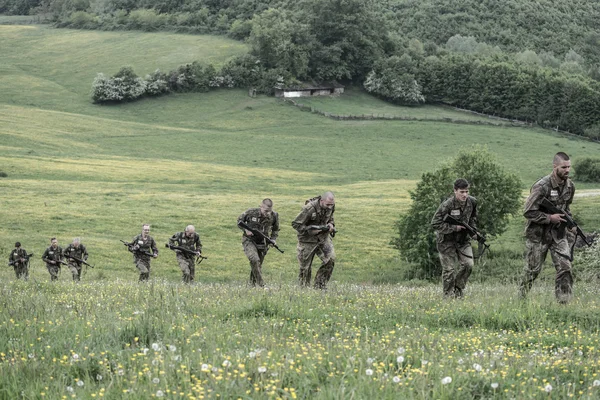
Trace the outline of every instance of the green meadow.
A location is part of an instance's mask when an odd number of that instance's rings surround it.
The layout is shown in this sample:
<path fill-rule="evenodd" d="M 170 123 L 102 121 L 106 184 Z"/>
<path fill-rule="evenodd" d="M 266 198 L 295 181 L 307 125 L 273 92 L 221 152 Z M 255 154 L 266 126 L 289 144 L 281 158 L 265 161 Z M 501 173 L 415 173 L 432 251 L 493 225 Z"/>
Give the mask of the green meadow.
<path fill-rule="evenodd" d="M 563 150 L 575 158 L 600 155 L 600 144 L 539 129 L 414 121 L 337 121 L 304 111 L 271 97 L 250 98 L 243 89 L 170 95 L 116 106 L 91 104 L 90 86 L 98 71 L 111 75 L 128 64 L 140 75 L 198 60 L 218 65 L 247 50 L 244 44 L 221 37 L 154 33 L 59 30 L 37 25 L 0 25 L 0 171 L 7 176 L 0 178 L 0 257 L 6 260 L 15 240 L 34 253 L 29 282 L 15 282 L 11 267 L 0 269 L 2 308 L 0 316 L 0 398 L 340 398 L 452 398 L 598 397 L 598 292 L 593 282 L 576 282 L 576 300 L 566 308 L 553 304 L 553 269 L 549 264 L 529 302 L 517 302 L 515 282 L 522 268 L 522 217 L 514 217 L 506 234 L 493 240 L 489 263 L 503 268 L 476 267 L 464 302 L 444 302 L 439 285 L 423 282 L 402 282 L 408 263 L 389 245 L 397 218 L 410 207 L 410 193 L 423 172 L 435 169 L 462 148 L 484 144 L 506 169 L 516 172 L 524 182 L 523 195 L 536 179 L 550 172 L 553 153 Z M 306 200 L 329 189 L 336 193 L 336 264 L 329 293 L 296 289 L 295 234 L 290 224 Z M 269 290 L 259 292 L 244 287 L 249 272 L 235 220 L 247 208 L 256 207 L 265 196 L 273 199 L 283 225 L 278 243 L 285 253 L 269 252 L 263 269 Z M 346 97 L 307 100 L 317 109 L 338 114 L 381 114 L 440 119 L 481 119 L 442 107 L 405 108 L 389 105 L 352 88 Z M 88 247 L 93 268 L 86 271 L 81 285 L 73 285 L 66 268 L 53 286 L 40 257 L 53 235 L 64 248 L 76 236 Z M 196 271 L 197 285 L 183 287 L 174 254 L 163 247 L 169 237 L 193 223 L 201 236 L 207 258 Z M 150 223 L 161 254 L 152 264 L 152 283 L 139 286 L 131 256 L 118 239 L 129 240 L 139 232 L 143 223 Z M 600 227 L 598 185 L 579 185 L 573 212 L 587 231 Z"/>

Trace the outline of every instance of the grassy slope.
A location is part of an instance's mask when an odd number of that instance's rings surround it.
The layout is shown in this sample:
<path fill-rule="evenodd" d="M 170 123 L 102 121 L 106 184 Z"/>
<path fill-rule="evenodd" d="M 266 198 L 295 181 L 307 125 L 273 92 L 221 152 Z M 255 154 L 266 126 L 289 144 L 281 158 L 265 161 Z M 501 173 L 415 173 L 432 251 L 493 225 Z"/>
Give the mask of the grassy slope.
<path fill-rule="evenodd" d="M 536 130 L 413 122 L 338 122 L 300 111 L 268 97 L 251 98 L 237 90 L 198 94 L 174 95 L 117 106 L 96 106 L 89 101 L 89 89 L 96 72 L 114 73 L 121 65 L 132 65 L 140 75 L 159 67 L 164 70 L 198 59 L 220 63 L 244 48 L 239 43 L 220 38 L 165 34 L 57 30 L 36 26 L 0 26 L 0 84 L 0 166 L 10 176 L 0 180 L 5 205 L 0 212 L 0 254 L 5 257 L 15 239 L 40 255 L 51 235 L 57 235 L 64 245 L 74 236 L 82 236 L 99 268 L 92 277 L 133 277 L 135 273 L 128 254 L 116 240 L 133 236 L 142 222 L 150 222 L 159 244 L 189 223 L 197 225 L 210 259 L 203 265 L 199 280 L 221 281 L 246 279 L 247 269 L 234 220 L 242 211 L 268 196 L 273 198 L 284 223 L 280 243 L 286 255 L 270 254 L 265 267 L 268 280 L 293 280 L 296 274 L 295 237 L 289 224 L 307 198 L 331 188 L 338 195 L 337 222 L 341 231 L 335 241 L 339 260 L 333 277 L 342 281 L 398 280 L 400 260 L 388 245 L 397 215 L 409 206 L 408 192 L 423 171 L 430 170 L 470 143 L 486 144 L 508 168 L 517 170 L 526 184 L 547 173 L 549 156 L 560 149 L 576 157 L 597 155 L 599 145 Z M 155 274 L 176 279 L 178 275 L 173 256 L 165 251 L 155 264 Z M 349 97 L 348 111 L 377 108 L 382 103 L 367 96 Z M 518 237 L 521 221 L 517 219 L 511 233 L 501 240 L 511 247 L 521 246 Z M 34 276 L 46 279 L 40 260 L 36 259 Z M 343 98 L 331 99 L 343 113 Z M 433 116 L 442 111 L 431 109 Z"/>

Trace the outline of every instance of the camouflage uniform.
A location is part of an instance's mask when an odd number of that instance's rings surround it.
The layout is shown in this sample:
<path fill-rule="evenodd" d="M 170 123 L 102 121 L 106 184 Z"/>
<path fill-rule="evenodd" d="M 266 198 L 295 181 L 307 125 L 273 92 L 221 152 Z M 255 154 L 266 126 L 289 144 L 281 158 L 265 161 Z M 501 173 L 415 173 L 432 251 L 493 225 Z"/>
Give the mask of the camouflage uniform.
<path fill-rule="evenodd" d="M 29 269 L 29 259 L 26 250 L 21 247 L 17 247 L 11 252 L 9 256 L 9 264 L 13 265 L 17 280 L 22 277 L 25 281 L 28 279 Z"/>
<path fill-rule="evenodd" d="M 82 267 L 82 263 L 79 262 L 70 257 L 74 257 L 81 260 L 86 261 L 88 257 L 88 253 L 86 247 L 81 243 L 77 248 L 73 244 L 69 244 L 65 250 L 63 254 L 67 260 L 68 265 L 73 277 L 73 281 L 80 281 L 81 277 Z"/>
<path fill-rule="evenodd" d="M 140 251 L 133 251 L 133 260 L 136 266 L 140 272 L 139 281 L 148 281 L 150 274 L 150 256 L 149 256 L 140 252 L 145 252 L 153 254 L 158 256 L 158 249 L 155 241 L 149 234 L 144 240 L 141 233 L 136 236 L 133 239 L 129 244 L 129 247 L 138 246 Z"/>
<path fill-rule="evenodd" d="M 58 245 L 55 249 L 51 246 L 45 250 L 42 256 L 42 260 L 45 262 L 49 273 L 50 273 L 51 281 L 54 281 L 58 279 L 58 274 L 60 269 L 61 263 L 52 264 L 48 261 L 57 261 L 63 259 L 63 252 L 62 248 Z"/>
<path fill-rule="evenodd" d="M 436 232 L 437 242 L 437 248 L 442 268 L 443 290 L 445 296 L 461 297 L 473 267 L 473 252 L 467 230 L 458 231 L 456 226 L 444 222 L 445 215 L 450 215 L 476 229 L 477 218 L 476 199 L 469 195 L 463 204 L 453 196 L 443 202 L 438 208 L 432 220 L 431 224 Z"/>
<path fill-rule="evenodd" d="M 195 277 L 195 255 L 186 253 L 176 249 L 176 257 L 183 275 L 183 283 L 191 283 Z M 199 234 L 194 232 L 193 236 L 191 238 L 186 236 L 184 232 L 178 232 L 169 239 L 170 244 L 185 248 L 191 251 L 196 251 L 201 252 L 202 246 Z"/>
<path fill-rule="evenodd" d="M 570 249 L 569 237 L 573 241 L 574 235 L 569 235 L 564 224 L 551 224 L 549 214 L 540 211 L 540 205 L 543 199 L 547 198 L 553 205 L 562 210 L 567 214 L 572 215 L 569 208 L 575 193 L 575 187 L 569 178 L 561 186 L 555 176 L 551 174 L 537 181 L 532 187 L 524 209 L 524 216 L 528 219 L 525 231 L 526 241 L 525 264 L 523 277 L 520 284 L 520 297 L 525 297 L 531 288 L 533 283 L 541 271 L 545 259 L 549 250 L 556 270 L 555 295 L 558 301 L 562 303 L 568 302 L 572 296 L 572 290 L 573 280 L 571 272 Z"/>
<path fill-rule="evenodd" d="M 248 237 L 244 230 L 242 241 L 244 252 L 250 263 L 251 268 L 250 277 L 250 283 L 254 286 L 264 286 L 264 282 L 262 276 L 262 264 L 268 251 L 268 246 L 265 239 L 257 237 Z M 255 229 L 261 232 L 274 241 L 276 241 L 280 230 L 279 221 L 279 216 L 277 212 L 273 211 L 267 217 L 261 214 L 260 208 L 250 208 L 238 217 L 238 223 L 243 222 Z"/>
<path fill-rule="evenodd" d="M 313 225 L 324 225 L 331 224 L 335 226 L 333 214 L 335 210 L 335 205 L 331 210 L 320 206 L 321 196 L 308 201 L 305 205 L 302 210 L 292 223 L 293 228 L 297 231 L 298 242 L 297 253 L 300 268 L 299 275 L 299 281 L 301 286 L 309 286 L 311 280 L 312 264 L 315 254 L 321 259 L 322 263 L 316 275 L 314 283 L 314 288 L 324 289 L 331 277 L 334 268 L 335 260 L 335 252 L 329 231 L 322 231 L 315 235 L 310 233 L 308 226 Z"/>

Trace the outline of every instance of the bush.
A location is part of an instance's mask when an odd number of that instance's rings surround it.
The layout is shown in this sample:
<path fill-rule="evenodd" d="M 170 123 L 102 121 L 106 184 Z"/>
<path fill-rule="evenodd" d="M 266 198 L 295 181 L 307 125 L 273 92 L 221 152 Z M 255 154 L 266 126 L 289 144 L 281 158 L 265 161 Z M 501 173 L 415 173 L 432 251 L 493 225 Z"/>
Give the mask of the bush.
<path fill-rule="evenodd" d="M 92 98 L 95 103 L 129 101 L 134 100 L 144 95 L 146 88 L 146 82 L 141 78 L 136 75 L 131 67 L 122 67 L 120 71 L 111 78 L 106 77 L 104 74 L 100 73 L 96 76 L 92 85 Z"/>
<path fill-rule="evenodd" d="M 575 160 L 573 167 L 575 171 L 574 178 L 576 181 L 585 182 L 593 182 L 595 183 L 600 182 L 600 159 L 588 158 L 583 158 Z"/>
<path fill-rule="evenodd" d="M 93 15 L 84 11 L 77 11 L 70 14 L 68 25 L 75 28 L 94 29 L 97 27 L 97 18 Z"/>
<path fill-rule="evenodd" d="M 146 86 L 146 95 L 151 96 L 156 96 L 164 94 L 170 92 L 170 89 L 168 85 L 168 79 L 167 74 L 162 73 L 158 68 L 154 73 L 145 76 Z"/>
<path fill-rule="evenodd" d="M 410 193 L 412 203 L 407 214 L 401 216 L 397 223 L 398 237 L 392 239 L 391 244 L 398 249 L 403 257 L 419 269 L 417 277 L 430 278 L 441 275 L 441 267 L 437 254 L 435 234 L 430 225 L 432 218 L 441 202 L 453 194 L 452 190 L 454 180 L 460 177 L 467 179 L 470 183 L 470 192 L 478 201 L 478 227 L 485 235 L 494 236 L 502 233 L 507 229 L 509 215 L 514 215 L 520 206 L 521 182 L 515 174 L 504 171 L 487 149 L 475 148 L 469 151 L 463 149 L 454 160 L 435 171 L 424 173 L 415 190 Z"/>

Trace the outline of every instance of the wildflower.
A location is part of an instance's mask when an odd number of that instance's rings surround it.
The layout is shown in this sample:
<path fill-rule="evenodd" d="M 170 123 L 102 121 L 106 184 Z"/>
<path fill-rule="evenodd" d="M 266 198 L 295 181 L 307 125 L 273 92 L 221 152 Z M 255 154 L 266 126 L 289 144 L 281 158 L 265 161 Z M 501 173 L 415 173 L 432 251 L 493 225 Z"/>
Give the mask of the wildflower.
<path fill-rule="evenodd" d="M 600 386 L 600 380 L 594 380 L 593 382 L 593 386 L 596 387 Z"/>
<path fill-rule="evenodd" d="M 175 352 L 177 350 L 176 346 L 172 345 L 169 345 L 168 348 L 170 351 Z"/>
<path fill-rule="evenodd" d="M 458 361 L 458 364 L 461 365 L 465 362 L 464 361 L 461 357 Z"/>
<path fill-rule="evenodd" d="M 372 376 L 373 374 L 373 370 L 371 369 L 366 369 L 365 373 L 366 373 L 367 376 Z"/>
<path fill-rule="evenodd" d="M 28 358 L 33 359 L 35 357 L 33 353 L 29 353 L 31 354 L 28 354 Z"/>
<path fill-rule="evenodd" d="M 157 377 L 156 377 L 152 379 L 152 381 L 154 384 L 158 384 L 160 381 L 161 380 Z"/>
<path fill-rule="evenodd" d="M 400 346 L 397 350 L 398 354 L 402 354 L 401 355 L 405 353 L 405 348 L 401 347 Z"/>
<path fill-rule="evenodd" d="M 66 387 L 67 392 L 71 393 L 75 391 L 74 390 L 73 387 L 69 386 Z"/>
<path fill-rule="evenodd" d="M 155 351 L 159 351 L 160 349 L 160 345 L 157 343 L 153 343 L 152 345 L 152 349 Z"/>
<path fill-rule="evenodd" d="M 81 380 L 79 380 L 76 382 L 77 386 L 82 387 L 84 386 L 84 382 Z"/>
<path fill-rule="evenodd" d="M 372 358 L 368 358 L 367 361 L 368 364 L 372 364 L 374 361 L 374 359 Z"/>
<path fill-rule="evenodd" d="M 499 385 L 499 384 L 495 382 L 491 384 L 491 388 L 493 389 L 497 389 Z"/>
<path fill-rule="evenodd" d="M 142 349 L 142 351 L 143 355 L 147 355 L 147 354 L 149 350 L 148 348 L 146 348 Z"/>
<path fill-rule="evenodd" d="M 426 360 L 421 360 L 423 366 L 427 365 L 429 362 Z"/>
<path fill-rule="evenodd" d="M 231 364 L 232 363 L 228 360 L 224 360 L 222 364 L 222 366 L 226 368 L 230 366 Z"/>
<path fill-rule="evenodd" d="M 392 379 L 393 382 L 395 383 L 399 383 L 401 379 L 400 378 L 399 376 L 394 376 Z"/>
<path fill-rule="evenodd" d="M 267 368 L 263 366 L 259 367 L 258 366 L 258 371 L 259 373 L 263 373 L 266 372 Z"/>
<path fill-rule="evenodd" d="M 164 395 L 163 391 L 159 390 L 156 393 L 156 397 L 163 397 Z"/>
<path fill-rule="evenodd" d="M 449 377 L 444 377 L 441 381 L 442 385 L 446 385 L 452 382 L 452 378 L 448 376 Z"/>
<path fill-rule="evenodd" d="M 182 357 L 181 355 L 177 355 L 173 357 L 173 360 L 176 361 L 181 361 Z"/>
<path fill-rule="evenodd" d="M 103 379 L 102 375 L 98 374 L 97 373 L 96 379 L 97 381 L 101 381 Z"/>
<path fill-rule="evenodd" d="M 152 361 L 152 365 L 157 366 L 159 364 L 159 360 L 158 359 L 155 359 Z"/>
<path fill-rule="evenodd" d="M 482 370 L 482 366 L 476 363 L 473 364 L 473 369 L 478 372 L 480 372 Z"/>
<path fill-rule="evenodd" d="M 207 364 L 202 364 L 201 367 L 201 371 L 207 372 L 209 368 Z"/>
<path fill-rule="evenodd" d="M 551 392 L 553 388 L 551 384 L 547 384 L 544 389 L 545 391 L 549 393 Z"/>
<path fill-rule="evenodd" d="M 254 358 L 256 355 L 257 354 L 253 351 L 252 350 L 249 354 L 250 359 L 251 358 Z"/>
<path fill-rule="evenodd" d="M 216 373 L 217 371 L 218 373 L 218 368 L 217 367 L 213 367 L 212 370 L 212 372 Z"/>
<path fill-rule="evenodd" d="M 399 363 L 399 364 L 404 362 L 404 357 L 402 356 L 398 356 L 397 359 L 397 363 Z"/>
<path fill-rule="evenodd" d="M 73 354 L 71 358 L 72 358 L 72 361 L 78 361 L 79 359 L 79 355 L 77 354 Z"/>
<path fill-rule="evenodd" d="M 124 375 L 124 371 L 123 369 L 119 369 L 117 372 L 117 373 L 119 376 L 123 376 Z"/>

